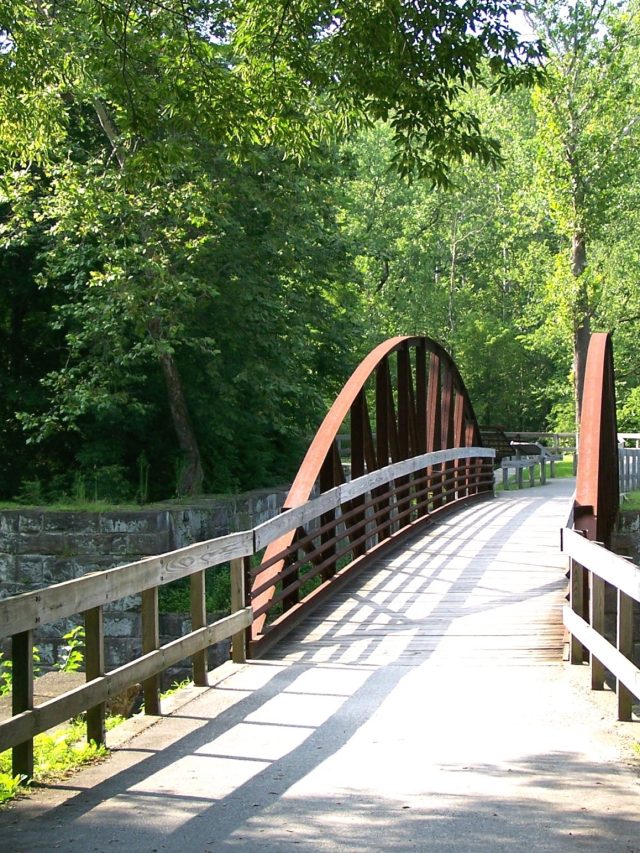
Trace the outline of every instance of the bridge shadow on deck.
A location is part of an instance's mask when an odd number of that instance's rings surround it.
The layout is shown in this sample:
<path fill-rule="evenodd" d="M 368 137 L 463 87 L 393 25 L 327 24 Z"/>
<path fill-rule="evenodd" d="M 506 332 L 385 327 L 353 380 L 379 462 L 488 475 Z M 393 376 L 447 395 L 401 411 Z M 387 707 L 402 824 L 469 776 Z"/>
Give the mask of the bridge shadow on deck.
<path fill-rule="evenodd" d="M 530 517 L 532 506 L 539 504 L 541 497 L 531 497 L 525 494 L 508 498 L 509 503 L 485 503 L 443 520 L 415 535 L 393 554 L 382 559 L 375 566 L 359 576 L 354 584 L 339 596 L 343 603 L 338 609 L 331 601 L 277 646 L 270 658 L 284 656 L 298 663 L 341 662 L 377 665 L 381 663 L 415 665 L 435 651 L 435 647 L 426 648 L 420 626 L 428 619 L 428 636 L 434 639 L 449 636 L 454 623 L 460 618 L 483 614 L 510 605 L 528 602 L 566 589 L 566 579 L 560 570 L 552 580 L 515 591 L 486 585 L 481 577 L 483 573 L 509 545 L 522 524 Z M 406 635 L 408 642 L 398 657 L 398 647 L 380 659 L 379 651 L 387 642 L 387 635 Z M 309 623 L 320 625 L 321 637 L 309 639 Z M 523 567 L 527 564 L 525 551 L 517 544 L 517 560 Z M 490 526 L 493 532 L 489 540 L 478 540 L 478 533 Z M 558 538 L 548 546 L 550 554 L 558 556 L 559 531 Z M 548 650 L 556 659 L 562 645 L 560 640 Z M 561 616 L 556 612 L 556 636 L 562 637 Z M 537 544 L 534 565 L 539 566 L 542 549 Z M 514 572 L 512 563 L 505 566 L 505 571 Z M 528 641 L 536 641 L 529 633 L 524 633 Z"/>
<path fill-rule="evenodd" d="M 0 816 L 0 829 L 11 850 L 113 851 L 121 845 L 132 851 L 215 850 L 230 847 L 281 850 L 298 843 L 311 850 L 509 850 L 521 847 L 523 831 L 529 834 L 528 846 L 535 850 L 604 849 L 632 851 L 632 809 L 611 817 L 602 812 L 595 830 L 583 814 L 583 798 L 599 784 L 617 785 L 611 770 L 573 750 L 529 751 L 524 743 L 508 768 L 501 754 L 492 762 L 453 763 L 438 753 L 442 720 L 453 715 L 467 730 L 477 715 L 464 709 L 467 697 L 482 688 L 482 674 L 477 672 L 463 684 L 447 684 L 447 700 L 425 667 L 441 642 L 430 650 L 409 635 L 399 658 L 378 665 L 372 661 L 386 640 L 374 637 L 352 660 L 354 643 L 362 639 L 361 628 L 347 631 L 336 621 L 324 636 L 329 655 L 318 661 L 317 648 L 288 665 L 275 661 L 254 662 L 200 697 L 117 752 L 100 768 L 89 769 L 68 784 L 69 799 L 44 811 L 37 797 Z M 463 607 L 477 589 L 477 555 L 463 555 L 479 526 L 504 515 L 493 542 L 503 548 L 507 526 L 512 528 L 528 514 L 533 496 L 526 495 L 510 514 L 496 504 L 484 504 L 476 518 L 454 528 L 450 519 L 439 526 L 452 532 L 449 555 L 469 564 L 445 584 Z M 425 537 L 422 533 L 405 545 L 404 556 L 384 560 L 410 586 L 413 604 L 447 573 L 444 565 L 422 579 L 410 566 Z M 372 607 L 387 631 L 411 629 L 415 622 L 384 600 L 373 605 L 369 596 L 349 591 L 358 606 Z M 568 817 L 541 793 L 556 786 L 560 766 L 574 781 L 576 806 Z M 386 778 L 399 768 L 406 777 L 416 760 L 433 763 L 437 781 L 422 784 L 418 778 L 394 791 L 386 790 Z M 395 732 L 388 746 L 374 734 L 365 738 L 359 766 L 348 755 L 347 746 L 362 739 L 377 717 Z M 429 619 L 438 622 L 443 639 L 454 618 L 447 596 L 430 608 Z M 512 603 L 558 591 L 564 577 L 505 597 Z M 498 598 L 465 607 L 465 614 L 483 613 L 505 604 L 504 592 L 485 588 L 484 593 Z M 505 796 L 499 784 L 480 789 L 493 779 L 503 780 L 515 772 L 521 782 L 516 796 Z M 404 739 L 404 728 L 425 720 L 422 742 Z M 521 699 L 509 692 L 510 714 L 518 716 Z M 545 835 L 542 847 L 531 843 L 532 829 Z M 332 780 L 329 797 L 322 788 L 327 773 Z M 459 774 L 466 779 L 461 789 L 455 781 Z M 570 846 L 579 836 L 581 847 Z M 473 755 L 474 740 L 466 748 Z"/>

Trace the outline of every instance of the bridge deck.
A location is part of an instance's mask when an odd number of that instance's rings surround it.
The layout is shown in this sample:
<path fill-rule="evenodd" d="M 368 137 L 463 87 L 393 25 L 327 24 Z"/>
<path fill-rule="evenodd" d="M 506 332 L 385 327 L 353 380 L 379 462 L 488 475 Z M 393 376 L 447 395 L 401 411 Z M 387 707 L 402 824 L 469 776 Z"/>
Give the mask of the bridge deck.
<path fill-rule="evenodd" d="M 565 560 L 559 550 L 559 530 L 568 511 L 567 481 L 554 481 L 549 488 L 500 495 L 500 499 L 467 508 L 414 538 L 400 553 L 379 560 L 355 587 L 336 597 L 277 648 L 273 656 L 290 663 L 359 663 L 367 666 L 441 664 L 447 666 L 464 662 L 511 664 L 545 660 L 560 662 L 563 636 L 561 611 L 567 587 Z"/>
<path fill-rule="evenodd" d="M 573 483 L 556 480 L 544 487 L 510 493 L 440 524 L 362 576 L 360 586 L 345 593 L 267 660 L 222 668 L 215 690 L 192 688 L 194 699 L 117 750 L 108 761 L 22 803 L 0 817 L 0 833 L 9 850 L 117 851 L 255 850 L 368 851 L 513 851 L 640 851 L 637 838 L 638 778 L 620 759 L 620 735 L 634 724 L 611 724 L 611 706 L 605 715 L 597 703 L 613 697 L 585 691 L 585 669 L 562 664 L 560 614 L 566 582 L 557 542 Z"/>

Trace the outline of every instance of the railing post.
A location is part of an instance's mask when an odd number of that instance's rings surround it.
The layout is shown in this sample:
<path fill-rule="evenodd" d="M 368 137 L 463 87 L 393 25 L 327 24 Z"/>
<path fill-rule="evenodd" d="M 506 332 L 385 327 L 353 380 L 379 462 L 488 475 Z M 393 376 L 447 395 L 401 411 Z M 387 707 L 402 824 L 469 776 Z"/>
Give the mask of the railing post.
<path fill-rule="evenodd" d="M 631 660 L 633 651 L 633 599 L 618 589 L 617 598 L 617 650 Z M 633 695 L 618 678 L 617 687 L 618 720 L 625 721 L 630 721 L 632 717 L 632 709 Z"/>
<path fill-rule="evenodd" d="M 142 649 L 144 655 L 159 648 L 159 622 L 158 587 L 153 588 L 142 591 L 142 607 L 141 611 L 142 631 Z M 156 674 L 145 680 L 142 685 L 143 689 L 145 714 L 152 715 L 160 715 L 161 711 L 160 704 L 160 675 Z"/>
<path fill-rule="evenodd" d="M 330 454 L 326 459 L 320 471 L 320 475 L 319 480 L 321 493 L 329 490 L 335 486 L 340 482 L 339 474 L 342 470 L 336 459 L 334 454 Z M 335 557 L 323 571 L 322 576 L 323 580 L 328 580 L 336 573 L 335 554 L 336 549 L 335 546 L 334 538 L 330 529 L 327 530 L 321 534 L 321 541 L 324 547 L 322 554 L 323 561 L 330 556 Z M 324 514 L 320 518 L 320 523 L 321 527 L 335 523 L 336 515 L 336 510 L 334 509 Z"/>
<path fill-rule="evenodd" d="M 99 606 L 84 612 L 85 634 L 85 652 L 86 682 L 105 675 L 103 608 Z M 106 736 L 105 731 L 105 703 L 100 703 L 92 708 L 88 709 L 86 719 L 88 741 L 93 741 L 98 745 L 104 745 Z"/>
<path fill-rule="evenodd" d="M 578 563 L 574 560 L 570 558 L 570 605 L 572 610 L 583 618 L 586 616 L 584 607 L 585 597 L 585 569 Z M 572 633 L 570 647 L 570 662 L 573 664 L 582 664 L 584 660 L 584 646 Z"/>
<path fill-rule="evenodd" d="M 192 631 L 206 626 L 205 570 L 195 572 L 190 577 L 190 596 Z M 204 648 L 192 656 L 193 678 L 194 684 L 198 686 L 208 686 L 207 669 L 207 655 L 208 649 Z"/>
<path fill-rule="evenodd" d="M 593 572 L 590 572 L 590 623 L 592 628 L 604 637 L 605 592 L 605 584 L 604 580 Z M 604 686 L 604 666 L 591 652 L 590 656 L 591 672 L 591 687 L 595 690 L 602 690 Z"/>
<path fill-rule="evenodd" d="M 246 564 L 248 560 L 244 558 L 231 559 L 231 612 L 233 613 L 246 607 Z M 232 659 L 234 663 L 242 663 L 246 662 L 246 631 L 244 630 L 233 635 L 231 639 L 232 653 Z"/>
<path fill-rule="evenodd" d="M 31 630 L 12 635 L 12 714 L 16 715 L 33 708 L 33 639 Z M 12 753 L 12 771 L 14 776 L 19 775 L 30 779 L 33 775 L 33 738 L 14 746 Z"/>

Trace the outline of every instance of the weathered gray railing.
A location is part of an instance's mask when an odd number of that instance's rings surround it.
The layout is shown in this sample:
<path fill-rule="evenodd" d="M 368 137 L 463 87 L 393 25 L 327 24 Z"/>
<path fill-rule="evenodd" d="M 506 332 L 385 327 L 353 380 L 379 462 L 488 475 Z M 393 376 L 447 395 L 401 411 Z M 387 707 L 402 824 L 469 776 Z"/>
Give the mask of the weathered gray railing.
<path fill-rule="evenodd" d="M 539 442 L 548 448 L 548 450 L 556 454 L 570 453 L 576 455 L 576 432 L 541 432 L 537 431 L 519 432 L 506 430 L 505 435 L 511 440 L 517 440 L 535 442 Z M 346 433 L 337 435 L 337 442 L 340 456 L 348 458 L 351 452 L 350 436 Z M 625 434 L 624 438 L 635 441 L 635 446 L 640 446 L 640 434 Z"/>
<path fill-rule="evenodd" d="M 619 432 L 617 435 L 618 441 L 621 446 L 631 448 L 640 448 L 640 433 L 623 433 Z"/>
<path fill-rule="evenodd" d="M 159 714 L 159 673 L 186 657 L 192 657 L 194 683 L 207 685 L 206 648 L 229 637 L 234 637 L 234 657 L 241 658 L 244 631 L 252 622 L 250 608 L 244 606 L 244 559 L 253 553 L 253 531 L 247 531 L 196 544 L 179 550 L 82 577 L 0 601 L 0 624 L 3 637 L 12 636 L 12 717 L 0 724 L 0 752 L 13 746 L 13 773 L 31 777 L 33 770 L 33 736 L 87 710 L 87 738 L 98 743 L 105 743 L 105 702 L 138 682 L 143 685 L 146 713 Z M 42 626 L 75 614 L 83 614 L 85 629 L 85 659 L 87 683 L 33 708 L 33 632 Z M 142 656 L 106 674 L 104 662 L 103 608 L 114 601 L 142 593 Z M 190 577 L 192 632 L 163 646 L 159 645 L 158 587 L 186 576 Z M 232 569 L 232 615 L 207 625 L 205 601 L 205 569 L 230 561 Z"/>
<path fill-rule="evenodd" d="M 143 684 L 146 714 L 160 714 L 159 675 L 164 669 L 187 657 L 192 657 L 195 684 L 207 685 L 206 649 L 211 645 L 231 636 L 234 661 L 244 661 L 246 633 L 260 604 L 259 593 L 248 606 L 248 576 L 259 576 L 262 569 L 251 571 L 250 558 L 288 533 L 308 528 L 305 541 L 286 547 L 286 557 L 306 547 L 306 560 L 313 564 L 313 546 L 321 553 L 328 543 L 323 519 L 332 512 L 337 532 L 330 548 L 345 538 L 361 557 L 415 527 L 416 518 L 425 523 L 431 514 L 453 508 L 462 501 L 491 495 L 493 449 L 465 447 L 424 454 L 376 470 L 335 488 L 252 529 L 200 543 L 179 550 L 82 577 L 0 601 L 0 636 L 11 636 L 13 669 L 12 717 L 0 724 L 0 752 L 13 747 L 13 773 L 31 777 L 33 770 L 33 736 L 87 710 L 87 737 L 101 744 L 105 740 L 105 702 L 138 682 Z M 34 708 L 33 704 L 33 632 L 39 627 L 78 613 L 84 615 L 87 683 Z M 143 656 L 105 674 L 102 617 L 103 607 L 125 597 L 142 593 Z M 158 587 L 184 577 L 190 577 L 192 632 L 160 647 L 158 624 Z M 205 591 L 205 570 L 231 561 L 232 574 L 231 615 L 211 624 L 206 624 Z M 284 601 L 303 584 L 298 565 L 288 560 L 281 574 L 269 581 L 279 587 L 278 597 Z M 317 596 L 317 589 L 296 599 L 296 611 Z M 323 581 L 327 587 L 341 583 L 343 570 Z M 304 577 L 304 581 L 324 570 L 321 561 Z"/>
<path fill-rule="evenodd" d="M 564 608 L 564 623 L 571 636 L 570 658 L 572 663 L 581 664 L 584 659 L 584 648 L 590 653 L 591 679 L 592 689 L 603 689 L 606 668 L 617 680 L 618 720 L 630 720 L 634 695 L 640 700 L 640 671 L 632 661 L 634 643 L 633 630 L 633 601 L 640 602 L 640 567 L 613 553 L 598 543 L 590 541 L 577 531 L 566 529 L 562 532 L 563 550 L 570 558 L 570 605 Z M 613 586 L 617 595 L 617 625 L 615 646 L 605 638 L 605 581 Z"/>
<path fill-rule="evenodd" d="M 255 620 L 266 616 L 264 628 L 251 643 L 252 653 L 260 654 L 305 616 L 309 608 L 331 593 L 374 555 L 406 532 L 428 522 L 433 515 L 448 511 L 461 503 L 493 495 L 493 449 L 474 447 L 460 447 L 423 454 L 374 470 L 363 476 L 328 490 L 319 497 L 285 513 L 256 529 L 256 550 L 268 548 L 260 565 L 251 571 L 251 601 Z"/>
<path fill-rule="evenodd" d="M 565 528 L 562 532 L 562 548 L 570 557 L 570 605 L 564 609 L 564 623 L 571 635 L 570 660 L 577 665 L 583 663 L 586 649 L 590 656 L 592 689 L 603 689 L 606 667 L 617 680 L 618 716 L 622 721 L 631 719 L 633 695 L 640 697 L 640 672 L 633 662 L 633 601 L 640 602 L 640 568 L 608 550 L 619 502 L 618 456 L 619 452 L 616 415 L 614 368 L 611 336 L 606 333 L 595 333 L 591 336 L 587 358 L 579 442 L 580 451 L 571 525 L 576 529 Z M 615 646 L 605 635 L 605 591 L 607 582 L 615 589 L 617 597 L 617 625 Z"/>
<path fill-rule="evenodd" d="M 640 490 L 640 448 L 619 447 L 618 451 L 619 473 L 619 485 L 621 494 L 633 491 Z"/>
<path fill-rule="evenodd" d="M 537 431 L 517 432 L 506 430 L 505 433 L 510 440 L 539 442 L 552 449 L 558 452 L 565 450 L 573 450 L 576 445 L 576 432 L 541 432 Z"/>

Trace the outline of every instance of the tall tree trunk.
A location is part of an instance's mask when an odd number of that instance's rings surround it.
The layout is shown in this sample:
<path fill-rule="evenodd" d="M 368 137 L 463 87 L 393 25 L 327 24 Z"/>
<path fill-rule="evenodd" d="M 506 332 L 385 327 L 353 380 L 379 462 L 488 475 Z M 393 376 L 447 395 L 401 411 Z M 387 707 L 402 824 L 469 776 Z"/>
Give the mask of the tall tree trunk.
<path fill-rule="evenodd" d="M 576 418 L 578 429 L 580 423 L 584 386 L 584 382 L 587 354 L 591 332 L 590 320 L 591 320 L 587 282 L 583 275 L 585 271 L 587 263 L 585 238 L 583 233 L 577 231 L 572 238 L 571 271 L 576 280 L 576 293 L 574 313 L 574 388 L 576 408 Z"/>
<path fill-rule="evenodd" d="M 184 456 L 185 462 L 180 471 L 177 486 L 178 495 L 196 495 L 202 492 L 203 472 L 199 448 L 196 436 L 193 429 L 178 367 L 173 354 L 162 352 L 158 356 L 162 368 L 173 425 L 177 438 L 179 447 Z M 99 123 L 108 139 L 121 170 L 125 169 L 128 153 L 121 145 L 120 133 L 104 102 L 96 96 L 93 103 Z M 157 319 L 151 319 L 146 327 L 155 341 L 162 341 L 161 325 Z M 149 236 L 144 223 L 141 229 L 144 244 L 149 245 Z"/>
<path fill-rule="evenodd" d="M 202 492 L 203 474 L 198 443 L 191 422 L 178 367 L 172 354 L 162 353 L 159 358 L 165 381 L 173 426 L 177 437 L 180 449 L 184 455 L 185 463 L 181 470 L 177 486 L 178 493 L 182 495 L 196 495 Z"/>
<path fill-rule="evenodd" d="M 453 345 L 453 338 L 455 322 L 454 305 L 456 276 L 457 272 L 457 248 L 458 244 L 457 233 L 457 219 L 454 219 L 450 249 L 451 263 L 449 283 L 448 306 L 448 313 L 450 340 L 449 346 L 450 352 Z"/>

